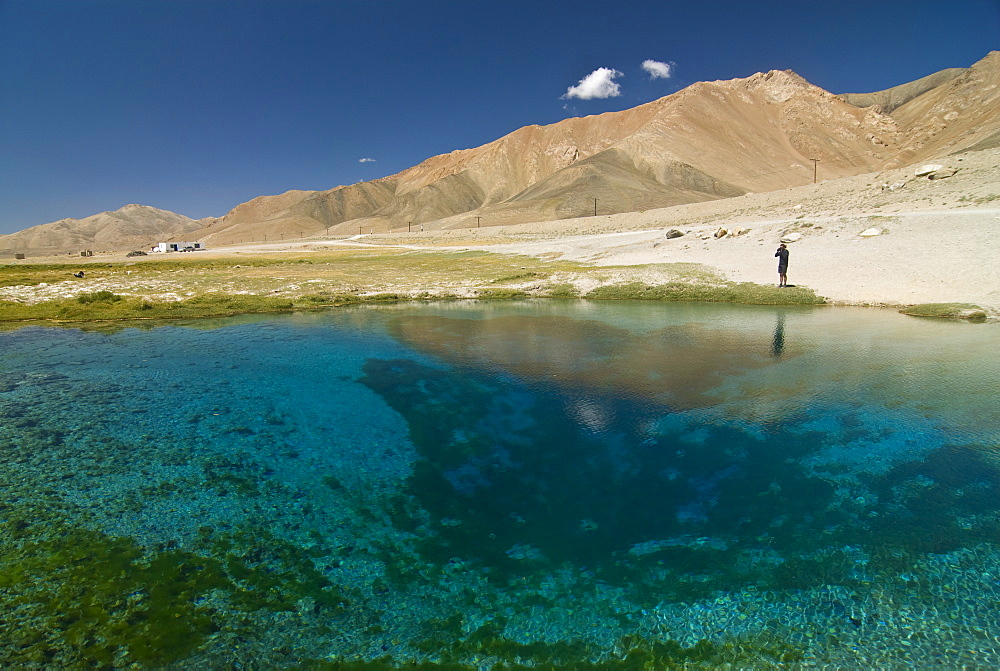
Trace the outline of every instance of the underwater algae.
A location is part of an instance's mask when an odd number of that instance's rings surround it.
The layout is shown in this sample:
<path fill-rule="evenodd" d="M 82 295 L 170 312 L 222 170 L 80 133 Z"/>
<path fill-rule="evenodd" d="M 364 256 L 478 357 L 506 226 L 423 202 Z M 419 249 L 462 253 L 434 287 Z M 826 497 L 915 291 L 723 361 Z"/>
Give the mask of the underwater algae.
<path fill-rule="evenodd" d="M 0 531 L 0 616 L 6 641 L 0 648 L 0 662 L 17 665 L 29 663 L 68 667 L 88 666 L 117 667 L 139 664 L 143 668 L 156 668 L 214 647 L 214 655 L 227 658 L 226 646 L 243 637 L 256 635 L 250 620 L 264 612 L 295 611 L 306 598 L 316 614 L 337 615 L 350 603 L 348 597 L 313 566 L 312 558 L 327 551 L 307 551 L 284 542 L 259 528 L 215 536 L 210 528 L 202 528 L 202 542 L 197 550 L 141 548 L 133 539 L 106 535 L 44 512 L 36 506 L 5 506 Z"/>
<path fill-rule="evenodd" d="M 43 533 L 19 521 L 4 524 L 4 544 L 0 567 L 0 603 L 7 640 L 0 652 L 0 659 L 12 664 L 27 662 L 68 666 L 84 663 L 108 666 L 132 663 L 160 665 L 189 656 L 217 626 L 210 609 L 194 606 L 194 600 L 210 591 L 230 584 L 216 561 L 176 551 L 168 551 L 147 559 L 142 549 L 128 539 L 116 539 L 85 529 L 47 524 Z"/>
<path fill-rule="evenodd" d="M 230 554 L 223 560 L 179 550 L 147 552 L 128 539 L 115 538 L 50 519 L 43 532 L 21 521 L 5 524 L 0 571 L 0 616 L 10 637 L 0 652 L 0 662 L 65 667 L 85 666 L 158 668 L 202 651 L 210 637 L 220 636 L 208 666 L 214 669 L 232 659 L 220 642 L 231 645 L 257 633 L 247 617 L 259 617 L 260 610 L 291 610 L 302 596 L 317 597 L 315 611 L 330 606 L 336 614 L 351 606 L 341 595 L 306 565 L 298 549 L 285 548 L 258 528 L 247 534 L 258 541 L 256 547 L 269 546 L 289 563 L 290 572 L 274 574 L 269 570 L 248 568 L 248 553 Z M 550 668 L 636 669 L 684 663 L 718 664 L 745 661 L 768 664 L 799 659 L 800 652 L 769 637 L 713 643 L 704 640 L 688 648 L 671 641 L 650 641 L 635 635 L 620 638 L 615 655 L 602 662 L 589 661 L 608 652 L 585 642 L 523 643 L 504 636 L 504 618 L 493 620 L 466 634 L 460 614 L 444 620 L 429 620 L 422 625 L 426 637 L 414 644 L 414 649 L 434 662 L 407 662 L 406 668 L 479 668 L 468 660 L 491 658 L 498 669 Z M 398 669 L 392 657 L 315 659 L 293 655 L 286 649 L 285 664 L 297 659 L 296 666 L 313 669 Z M 215 550 L 232 549 L 231 541 L 220 541 Z"/>

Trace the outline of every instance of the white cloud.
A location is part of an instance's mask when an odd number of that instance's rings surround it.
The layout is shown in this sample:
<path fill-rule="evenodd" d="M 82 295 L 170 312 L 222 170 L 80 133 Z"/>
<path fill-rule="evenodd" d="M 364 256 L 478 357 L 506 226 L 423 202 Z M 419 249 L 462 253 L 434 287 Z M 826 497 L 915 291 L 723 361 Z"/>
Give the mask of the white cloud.
<path fill-rule="evenodd" d="M 359 159 L 359 163 L 372 163 L 376 162 L 376 159 L 366 157 L 364 158 Z"/>
<path fill-rule="evenodd" d="M 669 63 L 662 62 L 646 59 L 640 66 L 649 74 L 651 79 L 669 79 L 672 73 L 672 65 Z"/>
<path fill-rule="evenodd" d="M 565 99 L 577 98 L 584 100 L 599 98 L 601 99 L 621 96 L 620 85 L 613 80 L 624 75 L 619 70 L 601 67 L 580 80 L 578 85 L 569 87 L 566 93 L 560 98 Z"/>

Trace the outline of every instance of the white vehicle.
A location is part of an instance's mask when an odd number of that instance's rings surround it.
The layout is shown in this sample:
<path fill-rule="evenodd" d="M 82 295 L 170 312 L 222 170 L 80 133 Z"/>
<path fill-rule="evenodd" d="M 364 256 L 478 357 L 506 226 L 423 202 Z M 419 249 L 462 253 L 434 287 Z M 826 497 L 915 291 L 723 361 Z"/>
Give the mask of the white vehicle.
<path fill-rule="evenodd" d="M 177 243 L 161 242 L 154 246 L 151 251 L 156 252 L 190 251 L 202 250 L 206 248 L 199 242 L 179 242 Z"/>

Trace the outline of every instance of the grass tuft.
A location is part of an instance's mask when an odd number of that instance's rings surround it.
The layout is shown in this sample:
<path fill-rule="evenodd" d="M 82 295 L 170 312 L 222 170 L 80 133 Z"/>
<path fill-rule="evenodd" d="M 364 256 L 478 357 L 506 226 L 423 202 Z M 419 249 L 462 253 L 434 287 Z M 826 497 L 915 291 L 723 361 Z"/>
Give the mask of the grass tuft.
<path fill-rule="evenodd" d="M 956 319 L 962 319 L 970 321 L 985 321 L 987 317 L 986 311 L 978 305 L 965 303 L 927 303 L 904 307 L 899 311 L 903 314 L 914 316 Z"/>
<path fill-rule="evenodd" d="M 123 297 L 112 292 L 104 290 L 94 292 L 81 294 L 76 297 L 77 302 L 82 304 L 101 303 L 115 303 L 123 300 Z"/>
<path fill-rule="evenodd" d="M 712 285 L 695 284 L 686 282 L 671 282 L 659 285 L 651 285 L 640 282 L 630 282 L 599 287 L 586 294 L 585 298 L 600 300 L 643 300 L 709 302 L 726 302 L 746 304 L 777 305 L 799 304 L 808 305 L 824 304 L 824 299 L 818 296 L 810 289 L 802 287 L 790 287 L 782 288 L 751 283 L 728 283 Z"/>
<path fill-rule="evenodd" d="M 553 298 L 574 298 L 579 297 L 580 291 L 571 283 L 564 283 L 554 285 L 548 288 L 544 295 Z"/>

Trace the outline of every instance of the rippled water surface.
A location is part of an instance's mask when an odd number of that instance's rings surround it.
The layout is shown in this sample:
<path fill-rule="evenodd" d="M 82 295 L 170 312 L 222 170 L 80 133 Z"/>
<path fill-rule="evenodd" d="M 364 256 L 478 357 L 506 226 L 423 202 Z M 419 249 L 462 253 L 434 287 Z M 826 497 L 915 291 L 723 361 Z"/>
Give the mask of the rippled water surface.
<path fill-rule="evenodd" d="M 14 664 L 221 668 L 363 668 L 410 662 L 450 662 L 483 669 L 502 663 L 640 668 L 643 663 L 897 665 L 1000 666 L 1000 326 L 915 319 L 878 310 L 541 301 L 517 303 L 402 305 L 107 331 L 30 327 L 0 333 L 0 663 Z"/>

